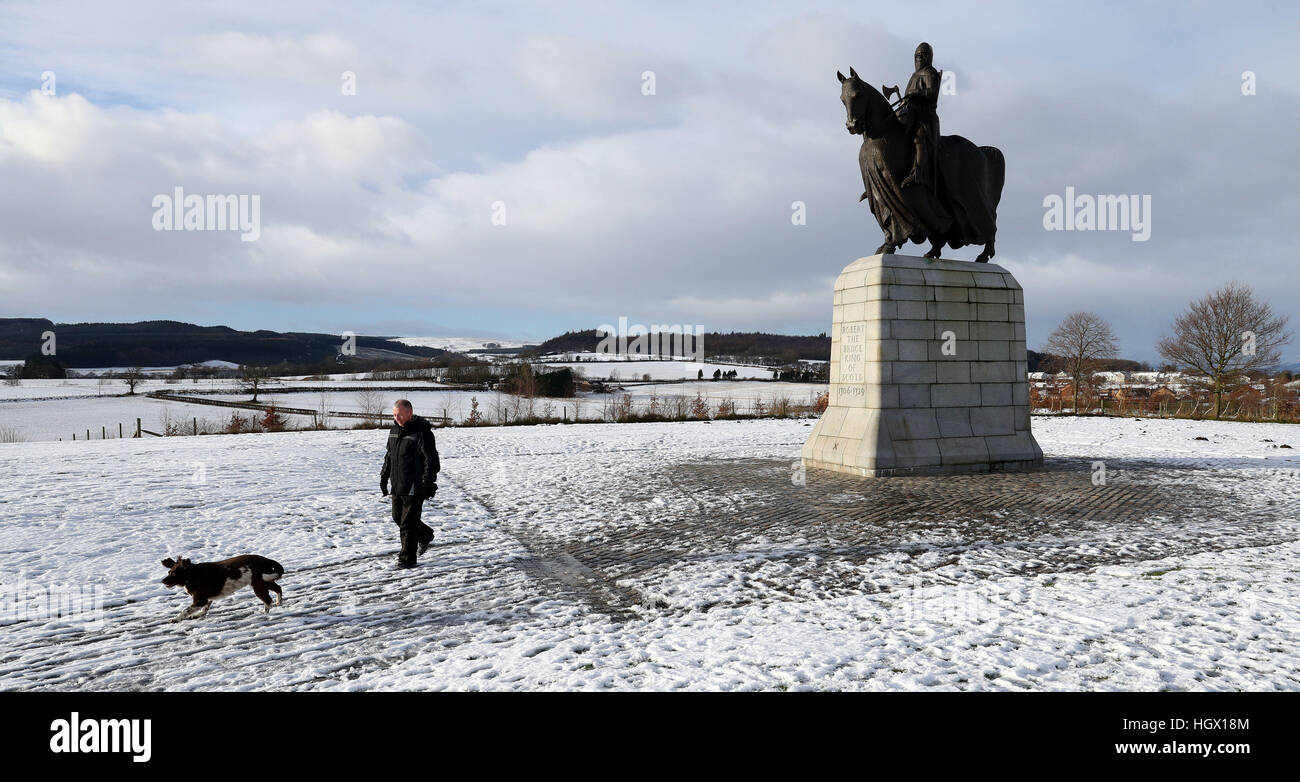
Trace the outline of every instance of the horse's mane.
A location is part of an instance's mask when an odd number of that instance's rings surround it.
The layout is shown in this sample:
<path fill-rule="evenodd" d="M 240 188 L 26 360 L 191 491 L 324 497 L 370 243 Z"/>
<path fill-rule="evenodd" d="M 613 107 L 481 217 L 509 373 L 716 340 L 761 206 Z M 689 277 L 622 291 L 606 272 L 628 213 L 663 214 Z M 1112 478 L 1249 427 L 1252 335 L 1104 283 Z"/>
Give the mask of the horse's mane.
<path fill-rule="evenodd" d="M 868 126 L 880 121 L 893 122 L 901 126 L 889 101 L 871 84 L 856 76 L 852 76 L 856 81 L 855 86 L 866 91 L 868 98 Z"/>

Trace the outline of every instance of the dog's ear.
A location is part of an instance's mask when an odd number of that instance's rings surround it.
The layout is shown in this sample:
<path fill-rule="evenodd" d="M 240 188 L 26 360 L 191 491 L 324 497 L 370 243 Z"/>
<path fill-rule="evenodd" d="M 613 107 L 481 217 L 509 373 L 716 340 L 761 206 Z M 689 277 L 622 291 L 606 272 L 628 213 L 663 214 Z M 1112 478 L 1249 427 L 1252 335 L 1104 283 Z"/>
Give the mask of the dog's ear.
<path fill-rule="evenodd" d="M 168 558 L 161 561 L 161 564 L 169 569 L 173 567 L 176 564 L 174 560 L 170 558 Z"/>

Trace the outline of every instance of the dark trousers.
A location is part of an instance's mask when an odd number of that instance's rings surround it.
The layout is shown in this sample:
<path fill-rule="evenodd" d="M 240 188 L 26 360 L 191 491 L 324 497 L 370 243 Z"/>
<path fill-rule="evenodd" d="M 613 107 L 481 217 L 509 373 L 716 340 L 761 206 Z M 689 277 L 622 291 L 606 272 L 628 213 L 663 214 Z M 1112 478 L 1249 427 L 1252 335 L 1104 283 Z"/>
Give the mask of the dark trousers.
<path fill-rule="evenodd" d="M 392 495 L 392 511 L 393 521 L 399 526 L 400 532 L 401 548 L 398 559 L 402 562 L 412 564 L 416 563 L 418 546 L 421 542 L 432 541 L 434 534 L 432 529 L 421 521 L 422 501 L 414 497 L 406 496 Z"/>

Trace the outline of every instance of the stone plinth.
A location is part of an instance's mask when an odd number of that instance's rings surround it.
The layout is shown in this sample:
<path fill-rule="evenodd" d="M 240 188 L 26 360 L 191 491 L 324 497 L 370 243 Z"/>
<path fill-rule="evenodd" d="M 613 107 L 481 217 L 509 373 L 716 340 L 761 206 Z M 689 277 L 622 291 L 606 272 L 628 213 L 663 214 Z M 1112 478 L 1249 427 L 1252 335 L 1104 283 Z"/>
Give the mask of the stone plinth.
<path fill-rule="evenodd" d="M 1030 432 L 1023 294 L 1015 278 L 999 265 L 894 255 L 864 257 L 847 266 L 838 278 L 834 293 L 829 405 L 801 451 L 805 466 L 865 476 L 955 473 L 1026 469 L 1042 465 L 1042 452 Z"/>

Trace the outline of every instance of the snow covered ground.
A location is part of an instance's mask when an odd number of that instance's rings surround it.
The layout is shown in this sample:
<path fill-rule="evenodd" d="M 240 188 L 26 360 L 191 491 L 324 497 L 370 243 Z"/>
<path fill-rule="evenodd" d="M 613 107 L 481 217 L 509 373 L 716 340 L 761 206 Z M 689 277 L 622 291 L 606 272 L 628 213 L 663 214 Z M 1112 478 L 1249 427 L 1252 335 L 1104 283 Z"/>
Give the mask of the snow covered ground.
<path fill-rule="evenodd" d="M 538 344 L 544 340 L 523 341 L 515 339 L 505 339 L 485 337 L 433 337 L 406 337 L 394 338 L 392 341 L 411 346 L 439 348 L 455 352 L 465 352 L 471 350 L 488 348 L 490 344 L 498 348 L 517 348 L 529 344 Z"/>
<path fill-rule="evenodd" d="M 1087 418 L 1035 418 L 1034 431 L 1048 457 L 1154 464 L 1166 488 L 1184 485 L 1225 498 L 1187 525 L 1171 507 L 1170 518 L 1120 529 L 1097 524 L 999 541 L 996 527 L 970 528 L 961 509 L 953 511 L 952 529 L 849 561 L 828 555 L 823 541 L 797 537 L 733 546 L 722 536 L 695 546 L 688 556 L 652 561 L 602 587 L 554 541 L 578 548 L 616 528 L 628 537 L 655 536 L 667 517 L 706 516 L 714 503 L 745 507 L 745 492 L 721 487 L 711 496 L 665 490 L 699 465 L 734 459 L 793 460 L 810 429 L 800 421 L 553 426 L 441 430 L 438 436 L 444 471 L 425 516 L 437 532 L 435 545 L 414 571 L 394 570 L 396 531 L 376 484 L 384 434 L 346 431 L 134 440 L 0 444 L 0 558 L 2 575 L 0 689 L 325 690 L 426 689 L 964 689 L 968 690 L 1085 689 L 1300 690 L 1300 574 L 1300 428 L 1282 425 Z M 263 616 L 248 589 L 216 605 L 205 620 L 169 623 L 188 599 L 161 586 L 166 555 L 211 560 L 244 553 L 269 555 L 284 564 L 285 607 Z M 59 591 L 102 598 L 103 612 L 52 618 L 46 597 Z M 1049 566 L 1100 549 L 1113 553 L 1108 564 L 1086 568 Z M 1177 538 L 1181 546 L 1174 555 L 1148 558 L 1162 541 Z"/>
<path fill-rule="evenodd" d="M 122 395 L 124 387 L 117 381 L 103 389 L 93 380 L 29 380 L 16 387 L 0 386 L 0 428 L 7 428 L 26 441 L 84 439 L 88 429 L 93 439 L 99 439 L 105 427 L 109 438 L 116 437 L 119 427 L 128 435 L 133 434 L 137 417 L 145 430 L 162 432 L 168 417 L 188 426 L 193 418 L 214 423 L 227 422 L 235 409 L 148 398 L 146 392 L 161 391 L 174 394 L 201 393 L 204 399 L 246 401 L 251 397 L 233 380 L 146 384 L 133 396 Z M 331 411 L 360 411 L 366 406 L 361 393 L 370 388 L 429 388 L 415 391 L 379 391 L 378 407 L 386 410 L 398 396 L 411 400 L 417 413 L 462 421 L 471 414 L 471 398 L 478 401 L 480 414 L 493 422 L 498 405 L 513 412 L 518 400 L 500 392 L 451 389 L 423 381 L 360 381 L 332 382 L 288 380 L 270 385 L 271 392 L 258 397 L 263 404 L 316 410 L 322 408 L 321 389 L 326 389 L 324 407 Z M 691 380 L 683 383 L 628 384 L 626 391 L 637 409 L 645 409 L 653 396 L 663 400 L 676 395 L 693 400 L 698 393 L 714 407 L 722 401 L 733 402 L 741 413 L 749 413 L 757 399 L 768 405 L 781 398 L 798 405 L 811 405 L 827 385 L 800 383 Z M 613 405 L 621 394 L 584 394 L 578 399 L 534 400 L 534 414 L 541 418 L 546 411 L 558 418 L 600 420 L 606 405 Z M 330 428 L 349 428 L 357 419 L 335 418 L 328 421 Z M 312 424 L 310 417 L 284 414 L 296 426 Z M 240 416 L 256 415 L 240 410 Z"/>
<path fill-rule="evenodd" d="M 729 372 L 734 371 L 738 380 L 750 379 L 769 380 L 773 378 L 773 368 L 739 364 L 685 360 L 635 360 L 630 356 L 618 354 L 582 353 L 578 354 L 558 354 L 540 357 L 537 363 L 553 369 L 568 367 L 590 380 L 641 381 L 647 377 L 651 380 L 694 380 L 700 377 L 712 378 L 714 371 Z M 568 360 L 570 356 L 581 360 Z"/>

